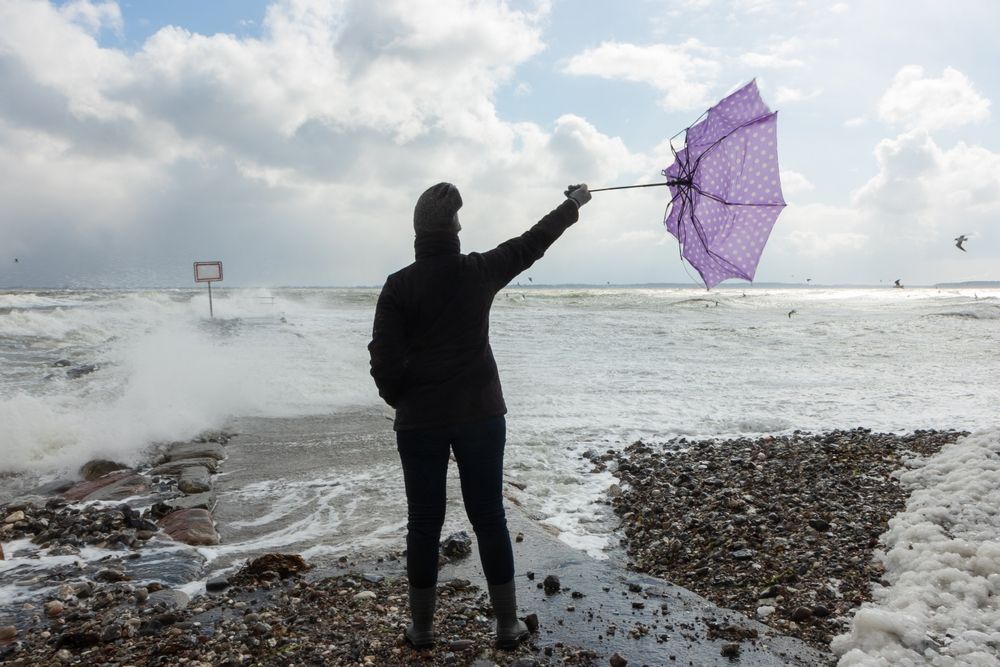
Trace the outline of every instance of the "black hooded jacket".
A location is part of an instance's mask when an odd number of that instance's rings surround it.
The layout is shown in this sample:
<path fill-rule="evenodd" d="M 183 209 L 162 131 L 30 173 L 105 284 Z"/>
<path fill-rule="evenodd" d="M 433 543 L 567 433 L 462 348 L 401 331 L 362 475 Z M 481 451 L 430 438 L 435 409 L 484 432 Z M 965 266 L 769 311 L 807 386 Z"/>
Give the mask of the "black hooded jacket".
<path fill-rule="evenodd" d="M 382 398 L 397 411 L 394 426 L 397 431 L 443 426 L 503 415 L 506 410 L 497 368 L 489 342 L 489 312 L 496 293 L 545 254 L 549 246 L 579 217 L 577 205 L 568 199 L 520 236 L 507 241 L 486 253 L 461 254 L 457 233 L 433 233 L 418 235 L 415 242 L 416 262 L 389 276 L 377 300 L 372 339 L 369 345 L 371 372 Z"/>

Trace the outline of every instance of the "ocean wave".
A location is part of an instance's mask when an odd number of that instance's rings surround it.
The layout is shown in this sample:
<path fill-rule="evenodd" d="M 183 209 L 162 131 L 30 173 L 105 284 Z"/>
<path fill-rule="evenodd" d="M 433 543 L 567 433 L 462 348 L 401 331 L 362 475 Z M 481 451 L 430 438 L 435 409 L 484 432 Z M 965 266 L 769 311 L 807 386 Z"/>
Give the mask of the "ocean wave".
<path fill-rule="evenodd" d="M 945 310 L 932 314 L 932 316 L 939 317 L 967 319 L 982 320 L 996 320 L 1000 319 L 1000 305 L 985 304 L 979 305 L 970 304 L 968 307 L 964 308 Z"/>

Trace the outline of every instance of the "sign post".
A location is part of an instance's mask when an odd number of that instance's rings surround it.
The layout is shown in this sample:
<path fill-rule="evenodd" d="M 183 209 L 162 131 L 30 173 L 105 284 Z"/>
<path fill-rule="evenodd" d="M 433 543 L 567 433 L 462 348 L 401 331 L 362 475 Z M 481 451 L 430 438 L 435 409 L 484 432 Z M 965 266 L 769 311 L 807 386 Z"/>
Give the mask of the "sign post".
<path fill-rule="evenodd" d="M 194 274 L 195 282 L 207 282 L 210 308 L 210 317 L 214 317 L 214 312 L 212 300 L 211 284 L 215 281 L 222 281 L 223 277 L 222 263 L 219 261 L 208 261 L 204 262 L 194 262 Z"/>

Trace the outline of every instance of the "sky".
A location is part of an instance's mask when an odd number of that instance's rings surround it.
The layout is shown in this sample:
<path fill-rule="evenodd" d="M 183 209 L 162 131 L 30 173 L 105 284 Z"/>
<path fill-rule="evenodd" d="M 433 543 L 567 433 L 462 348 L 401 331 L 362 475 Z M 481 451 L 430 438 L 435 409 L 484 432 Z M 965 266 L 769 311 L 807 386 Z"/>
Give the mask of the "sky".
<path fill-rule="evenodd" d="M 331 0 L 121 0 L 0 0 L 0 287 L 193 287 L 192 261 L 220 260 L 225 266 L 225 286 L 373 286 L 413 260 L 412 207 L 423 190 L 440 181 L 454 182 L 462 194 L 462 251 L 484 251 L 520 233 L 561 202 L 566 185 L 583 182 L 592 188 L 657 182 L 672 159 L 669 141 L 726 94 L 755 78 L 765 101 L 778 112 L 778 153 L 786 202 L 757 268 L 756 282 L 880 285 L 1000 279 L 1000 51 L 995 29 L 1000 23 L 1000 4 L 991 0 L 848 0 L 841 2 L 794 0 Z M 697 283 L 662 223 L 667 200 L 665 187 L 596 193 L 575 224 L 526 275 L 535 283 Z M 953 240 L 967 234 L 964 253 Z"/>

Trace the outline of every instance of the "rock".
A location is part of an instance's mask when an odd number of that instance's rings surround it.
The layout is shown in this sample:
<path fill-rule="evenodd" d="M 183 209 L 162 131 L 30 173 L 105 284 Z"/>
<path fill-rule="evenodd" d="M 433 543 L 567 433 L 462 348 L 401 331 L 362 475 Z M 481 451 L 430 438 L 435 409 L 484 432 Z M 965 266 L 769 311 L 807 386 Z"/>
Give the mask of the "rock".
<path fill-rule="evenodd" d="M 182 469 L 179 476 L 178 484 L 178 488 L 182 493 L 189 494 L 202 494 L 211 491 L 210 473 L 209 469 L 201 465 L 194 465 Z"/>
<path fill-rule="evenodd" d="M 80 469 L 80 474 L 83 479 L 87 481 L 93 481 L 109 473 L 121 470 L 127 469 L 126 465 L 113 461 L 105 459 L 95 459 L 84 464 Z"/>
<path fill-rule="evenodd" d="M 808 525 L 817 531 L 823 532 L 827 531 L 830 527 L 830 523 L 822 518 L 812 518 L 808 520 Z"/>
<path fill-rule="evenodd" d="M 799 623 L 805 622 L 812 618 L 813 614 L 811 609 L 806 607 L 797 607 L 792 613 L 790 617 L 792 621 Z"/>
<path fill-rule="evenodd" d="M 463 558 L 471 554 L 471 539 L 466 531 L 458 531 L 448 536 L 441 544 L 441 551 L 443 555 L 450 559 L 456 559 Z"/>
<path fill-rule="evenodd" d="M 370 583 L 378 583 L 384 580 L 384 576 L 380 574 L 374 573 L 362 573 L 362 579 Z"/>
<path fill-rule="evenodd" d="M 12 625 L 6 626 L 0 626 L 0 641 L 10 641 L 17 637 L 18 633 L 16 627 Z"/>
<path fill-rule="evenodd" d="M 561 588 L 560 580 L 558 576 L 553 574 L 550 574 L 545 577 L 543 584 L 544 591 L 548 594 L 554 594 L 559 592 Z"/>
<path fill-rule="evenodd" d="M 740 644 L 733 642 L 723 643 L 719 653 L 724 657 L 730 658 L 734 658 L 738 656 L 740 652 Z"/>
<path fill-rule="evenodd" d="M 160 519 L 159 525 L 172 539 L 191 545 L 214 545 L 219 544 L 220 538 L 215 528 L 211 514 L 207 510 L 197 508 L 193 509 L 176 511 Z"/>
<path fill-rule="evenodd" d="M 71 501 L 77 501 L 81 500 L 100 489 L 113 483 L 128 477 L 131 473 L 127 471 L 112 473 L 91 481 L 77 484 L 62 493 L 63 497 Z"/>
<path fill-rule="evenodd" d="M 213 491 L 189 494 L 163 500 L 155 505 L 161 517 L 175 510 L 186 509 L 201 508 L 213 512 L 217 503 L 217 498 Z"/>
<path fill-rule="evenodd" d="M 530 633 L 534 634 L 538 632 L 539 625 L 540 624 L 536 613 L 529 614 L 523 619 Z"/>
<path fill-rule="evenodd" d="M 210 458 L 220 461 L 226 458 L 226 452 L 224 447 L 216 442 L 184 442 L 182 443 L 175 443 L 169 446 L 163 458 L 163 462 L 167 462 L 178 461 L 182 459 L 193 459 Z"/>
<path fill-rule="evenodd" d="M 86 495 L 82 500 L 86 502 L 99 500 L 103 501 L 122 500 L 134 496 L 143 495 L 149 491 L 149 487 L 146 478 L 138 474 L 128 474 L 108 484 L 103 486 Z"/>
<path fill-rule="evenodd" d="M 5 556 L 2 544 L 0 544 L 0 561 L 1 561 L 5 560 Z"/>
<path fill-rule="evenodd" d="M 449 642 L 449 649 L 453 651 L 465 651 L 470 649 L 475 646 L 475 642 L 470 639 L 457 639 Z"/>
<path fill-rule="evenodd" d="M 218 460 L 211 457 L 194 458 L 180 459 L 163 463 L 151 469 L 148 474 L 152 476 L 158 475 L 171 476 L 180 476 L 183 470 L 189 467 L 196 466 L 201 466 L 207 468 L 210 473 L 216 473 L 218 469 Z"/>
<path fill-rule="evenodd" d="M 189 596 L 181 590 L 173 589 L 163 589 L 150 593 L 146 600 L 146 604 L 152 607 L 165 611 L 176 611 L 185 609 L 188 605 L 190 601 Z"/>
<path fill-rule="evenodd" d="M 735 560 L 748 560 L 752 559 L 755 554 L 754 550 L 750 549 L 740 549 L 732 552 L 730 555 Z"/>
<path fill-rule="evenodd" d="M 76 379 L 85 375 L 92 373 L 97 370 L 97 366 L 92 364 L 86 364 L 71 368 L 66 371 L 66 376 L 71 379 Z"/>
<path fill-rule="evenodd" d="M 819 618 L 825 618 L 831 615 L 831 611 L 825 606 L 821 605 L 817 605 L 812 608 L 812 616 Z"/>
<path fill-rule="evenodd" d="M 123 571 L 110 568 L 105 568 L 100 570 L 94 575 L 93 579 L 99 582 L 110 583 L 126 581 L 130 580 L 130 577 Z"/>
<path fill-rule="evenodd" d="M 224 590 L 230 586 L 229 581 L 224 577 L 216 577 L 208 580 L 206 583 L 206 590 L 214 592 Z"/>
<path fill-rule="evenodd" d="M 524 535 L 521 531 L 516 534 L 515 541 L 517 543 L 522 543 L 524 540 Z"/>
<path fill-rule="evenodd" d="M 609 664 L 613 667 L 626 667 L 629 662 L 616 651 L 609 659 Z"/>
<path fill-rule="evenodd" d="M 361 591 L 353 596 L 354 601 L 361 602 L 372 601 L 376 599 L 376 594 L 371 591 Z"/>
<path fill-rule="evenodd" d="M 24 512 L 20 510 L 13 512 L 5 517 L 4 523 L 8 524 L 17 522 L 24 521 L 26 516 Z"/>
<path fill-rule="evenodd" d="M 268 573 L 275 573 L 279 578 L 283 579 L 293 576 L 297 576 L 312 568 L 299 555 L 291 554 L 267 554 L 254 559 L 243 566 L 237 574 L 231 578 L 231 582 L 239 584 L 252 582 L 266 577 Z"/>

